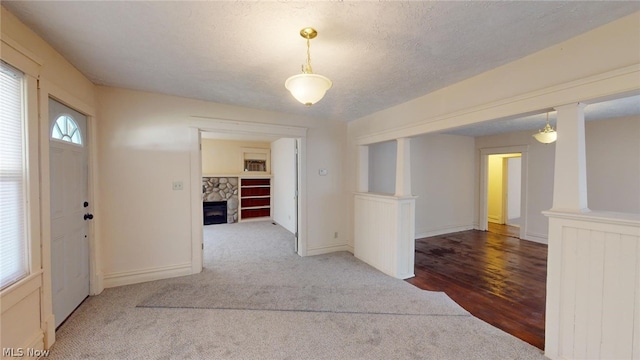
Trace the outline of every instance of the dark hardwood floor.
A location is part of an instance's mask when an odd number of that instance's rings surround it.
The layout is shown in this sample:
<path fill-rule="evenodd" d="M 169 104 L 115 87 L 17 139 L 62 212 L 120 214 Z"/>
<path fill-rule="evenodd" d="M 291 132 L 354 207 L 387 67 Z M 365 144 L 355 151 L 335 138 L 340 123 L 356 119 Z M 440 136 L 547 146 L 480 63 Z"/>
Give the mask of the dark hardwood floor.
<path fill-rule="evenodd" d="M 539 348 L 544 350 L 544 335 L 547 249 L 546 245 L 518 239 L 517 229 L 504 226 L 491 226 L 488 232 L 474 230 L 460 232 L 416 240 L 415 277 L 406 281 L 422 289 L 444 292 L 460 305 L 475 316 Z"/>

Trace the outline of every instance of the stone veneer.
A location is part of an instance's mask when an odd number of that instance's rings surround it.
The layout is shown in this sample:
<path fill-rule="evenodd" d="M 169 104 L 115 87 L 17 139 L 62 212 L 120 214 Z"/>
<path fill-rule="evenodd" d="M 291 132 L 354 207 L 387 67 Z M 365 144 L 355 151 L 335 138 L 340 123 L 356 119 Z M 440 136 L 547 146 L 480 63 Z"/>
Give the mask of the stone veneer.
<path fill-rule="evenodd" d="M 202 196 L 203 202 L 208 201 L 227 201 L 227 223 L 234 223 L 238 221 L 238 207 L 239 203 L 238 196 L 238 177 L 202 177 Z"/>

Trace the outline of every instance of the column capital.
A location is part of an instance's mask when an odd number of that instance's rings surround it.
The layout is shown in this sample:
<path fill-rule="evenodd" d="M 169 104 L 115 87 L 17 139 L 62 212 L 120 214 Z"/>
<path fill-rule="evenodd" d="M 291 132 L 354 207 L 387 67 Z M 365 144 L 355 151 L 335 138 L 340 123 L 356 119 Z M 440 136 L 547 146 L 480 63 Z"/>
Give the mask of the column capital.
<path fill-rule="evenodd" d="M 555 110 L 558 111 L 562 109 L 565 110 L 574 108 L 583 109 L 585 108 L 587 104 L 580 102 L 574 102 L 576 103 L 571 103 L 555 106 L 554 107 Z"/>

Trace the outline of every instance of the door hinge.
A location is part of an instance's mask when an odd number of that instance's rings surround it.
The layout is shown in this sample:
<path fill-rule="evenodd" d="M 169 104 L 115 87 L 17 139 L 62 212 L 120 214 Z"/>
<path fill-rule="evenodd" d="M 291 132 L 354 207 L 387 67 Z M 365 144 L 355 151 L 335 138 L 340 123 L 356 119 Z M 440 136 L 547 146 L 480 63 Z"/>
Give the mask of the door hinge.
<path fill-rule="evenodd" d="M 299 235 L 299 233 L 297 232 L 295 232 L 295 238 L 297 239 Z"/>
<path fill-rule="evenodd" d="M 200 244 L 203 246 L 201 246 L 203 250 L 204 248 L 204 243 Z"/>

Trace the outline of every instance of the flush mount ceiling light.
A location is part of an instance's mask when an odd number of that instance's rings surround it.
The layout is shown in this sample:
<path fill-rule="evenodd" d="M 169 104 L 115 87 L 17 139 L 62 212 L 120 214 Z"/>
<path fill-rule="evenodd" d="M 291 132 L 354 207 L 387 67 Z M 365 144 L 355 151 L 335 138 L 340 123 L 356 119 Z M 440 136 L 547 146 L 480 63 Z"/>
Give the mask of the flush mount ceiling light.
<path fill-rule="evenodd" d="M 310 39 L 317 37 L 317 32 L 314 28 L 307 27 L 300 30 L 300 35 L 307 40 L 307 63 L 302 65 L 302 74 L 295 75 L 288 78 L 285 83 L 286 89 L 290 91 L 293 97 L 301 103 L 307 106 L 311 106 L 321 100 L 324 96 L 326 92 L 332 85 L 332 81 L 326 77 L 318 74 L 314 74 L 312 70 L 310 56 Z"/>
<path fill-rule="evenodd" d="M 550 126 L 549 121 L 549 115 L 547 112 L 547 115 L 546 124 L 544 128 L 538 131 L 540 132 L 537 133 L 532 135 L 536 140 L 542 143 L 547 144 L 555 142 L 557 139 L 557 132 Z"/>

